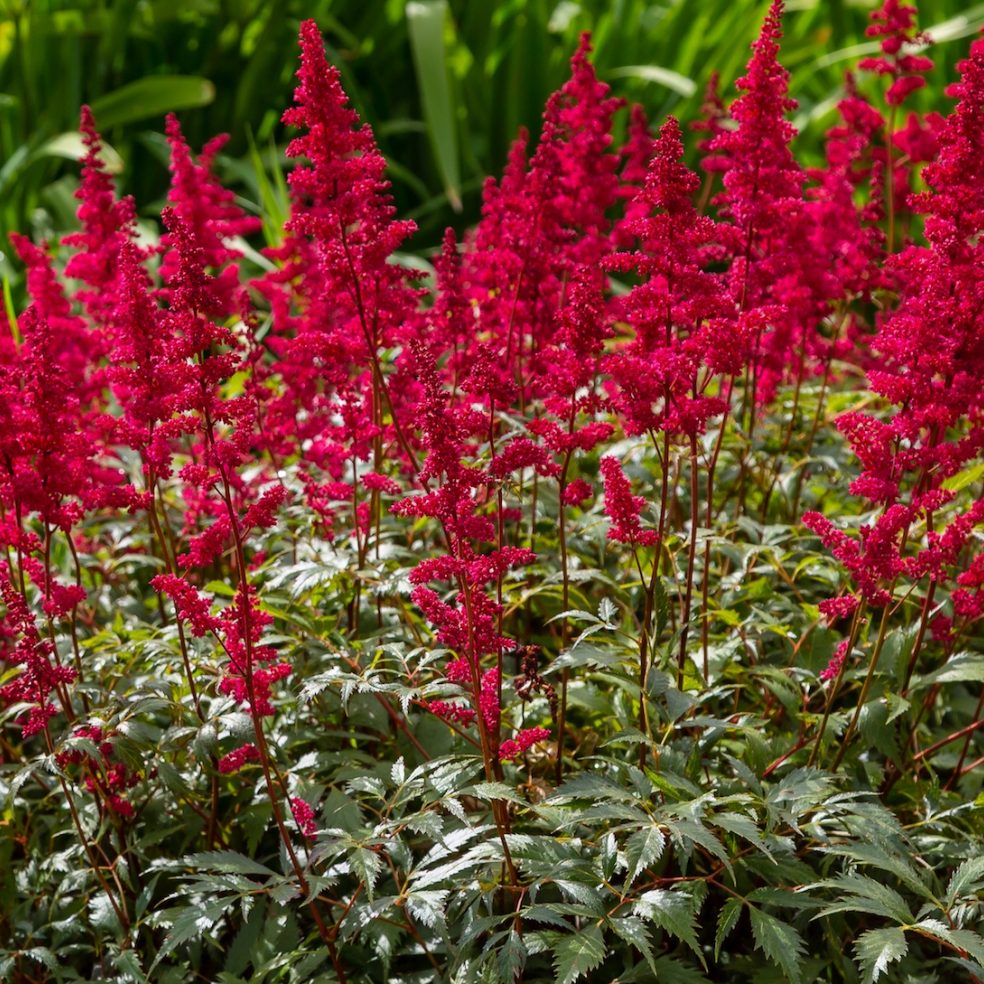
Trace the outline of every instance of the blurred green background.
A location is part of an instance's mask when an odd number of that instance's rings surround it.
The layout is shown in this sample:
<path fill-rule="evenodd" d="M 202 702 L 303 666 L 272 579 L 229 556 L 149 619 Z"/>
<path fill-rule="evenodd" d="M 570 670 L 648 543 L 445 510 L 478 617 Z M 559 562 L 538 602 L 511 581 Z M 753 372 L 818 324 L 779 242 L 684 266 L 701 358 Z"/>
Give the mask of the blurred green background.
<path fill-rule="evenodd" d="M 292 92 L 298 21 L 309 16 L 318 21 L 355 107 L 373 127 L 388 161 L 399 209 L 422 227 L 412 247 L 425 252 L 436 245 L 446 223 L 463 230 L 477 218 L 482 178 L 498 171 L 520 124 L 536 130 L 545 98 L 566 79 L 568 59 L 582 30 L 593 31 L 598 72 L 619 95 L 642 103 L 656 122 L 669 112 L 693 119 L 712 70 L 719 72 L 729 99 L 767 5 L 764 0 L 246 0 L 0 0 L 0 251 L 11 229 L 48 236 L 72 226 L 79 143 L 73 135 L 80 104 L 89 102 L 121 168 L 123 188 L 135 194 L 142 214 L 153 216 L 167 188 L 162 114 L 176 109 L 194 147 L 219 131 L 233 136 L 220 163 L 224 175 L 252 211 L 264 206 L 275 223 L 284 199 L 274 164 L 286 138 L 278 119 Z M 793 75 L 801 158 L 817 160 L 847 68 L 874 46 L 863 35 L 873 0 L 789 0 L 782 58 Z M 947 107 L 944 86 L 984 20 L 984 5 L 953 0 L 923 0 L 919 23 L 933 35 L 937 68 L 914 102 L 920 109 Z"/>

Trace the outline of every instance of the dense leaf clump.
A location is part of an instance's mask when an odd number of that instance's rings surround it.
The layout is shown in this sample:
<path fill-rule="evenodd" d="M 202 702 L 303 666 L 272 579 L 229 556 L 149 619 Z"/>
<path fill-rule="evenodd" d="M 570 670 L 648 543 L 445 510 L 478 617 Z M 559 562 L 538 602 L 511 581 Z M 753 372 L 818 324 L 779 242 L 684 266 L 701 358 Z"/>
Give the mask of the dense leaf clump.
<path fill-rule="evenodd" d="M 79 229 L 53 245 L 15 236 L 29 303 L 8 303 L 0 334 L 0 784 L 4 797 L 0 979 L 16 981 L 664 981 L 970 981 L 983 979 L 984 547 L 984 39 L 970 46 L 947 117 L 905 110 L 932 65 L 912 7 L 886 0 L 868 29 L 880 50 L 847 82 L 822 168 L 800 166 L 781 51 L 783 2 L 773 0 L 732 105 L 712 91 L 697 122 L 701 175 L 684 164 L 685 126 L 631 109 L 622 145 L 611 138 L 624 106 L 595 75 L 586 34 L 571 61 L 571 78 L 547 103 L 539 140 L 519 134 L 502 177 L 487 179 L 480 222 L 459 241 L 449 229 L 438 256 L 410 259 L 414 223 L 397 217 L 375 135 L 352 109 L 314 21 L 302 25 L 284 225 L 247 214 L 213 171 L 222 138 L 193 153 L 176 118 L 167 122 L 172 180 L 159 237 L 147 237 L 131 200 L 118 198 L 92 112 L 83 108 Z"/>

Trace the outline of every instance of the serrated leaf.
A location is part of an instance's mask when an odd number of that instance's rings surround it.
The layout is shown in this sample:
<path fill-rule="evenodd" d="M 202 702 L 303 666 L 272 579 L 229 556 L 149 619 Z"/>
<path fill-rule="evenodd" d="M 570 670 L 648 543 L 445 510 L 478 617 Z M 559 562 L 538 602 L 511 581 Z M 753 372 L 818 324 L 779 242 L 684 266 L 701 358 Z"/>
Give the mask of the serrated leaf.
<path fill-rule="evenodd" d="M 597 967 L 603 962 L 606 954 L 602 931 L 597 925 L 589 925 L 575 935 L 565 935 L 558 942 L 554 950 L 554 967 L 556 975 L 556 984 L 571 984 Z"/>
<path fill-rule="evenodd" d="M 444 907 L 448 894 L 448 890 L 423 890 L 410 893 L 406 899 L 407 909 L 414 918 L 422 922 L 428 927 L 433 928 L 443 923 L 444 919 Z"/>
<path fill-rule="evenodd" d="M 941 683 L 966 682 L 984 682 L 984 654 L 978 653 L 963 652 L 955 655 L 937 670 L 914 681 L 912 689 L 920 688 Z"/>
<path fill-rule="evenodd" d="M 687 944 L 703 963 L 703 955 L 696 934 L 695 916 L 690 896 L 684 893 L 658 889 L 643 893 L 633 907 L 633 913 L 651 921 L 657 926 Z"/>
<path fill-rule="evenodd" d="M 729 898 L 722 907 L 719 916 L 715 936 L 715 960 L 718 960 L 722 945 L 736 924 L 740 916 L 743 903 L 739 898 Z"/>
<path fill-rule="evenodd" d="M 596 913 L 587 906 L 575 903 L 554 902 L 531 905 L 524 908 L 522 912 L 523 918 L 531 922 L 536 922 L 558 927 L 566 930 L 570 928 L 570 916 L 590 919 L 595 917 Z"/>
<path fill-rule="evenodd" d="M 168 910 L 165 914 L 170 925 L 170 931 L 158 952 L 151 968 L 152 971 L 162 959 L 183 944 L 193 939 L 199 939 L 211 929 L 237 900 L 236 895 L 229 895 L 209 902 Z"/>
<path fill-rule="evenodd" d="M 911 705 L 909 701 L 899 695 L 892 693 L 886 695 L 887 706 L 889 711 L 886 723 L 889 724 L 905 713 L 910 709 Z"/>
<path fill-rule="evenodd" d="M 499 980 L 507 984 L 522 979 L 522 973 L 526 964 L 528 952 L 522 936 L 514 930 L 511 930 L 504 944 L 498 949 L 497 960 Z"/>
<path fill-rule="evenodd" d="M 367 848 L 357 847 L 348 854 L 349 864 L 354 874 L 365 886 L 369 901 L 373 900 L 374 887 L 382 866 L 382 861 L 379 854 Z"/>
<path fill-rule="evenodd" d="M 565 799 L 613 800 L 622 801 L 635 801 L 637 797 L 631 791 L 603 776 L 587 773 L 583 773 L 566 781 L 551 794 L 548 801 L 553 802 Z"/>
<path fill-rule="evenodd" d="M 267 877 L 276 877 L 276 872 L 269 868 L 237 852 L 229 850 L 203 852 L 185 856 L 180 863 L 189 867 L 227 873 L 261 875 Z"/>
<path fill-rule="evenodd" d="M 888 726 L 888 707 L 887 702 L 879 698 L 866 703 L 862 708 L 859 717 L 859 732 L 868 745 L 876 749 L 894 762 L 898 762 L 899 752 L 895 730 Z"/>
<path fill-rule="evenodd" d="M 826 848 L 824 853 L 845 857 L 858 864 L 873 866 L 894 875 L 907 887 L 925 899 L 932 900 L 933 896 L 927 887 L 923 879 L 906 858 L 879 844 L 858 843 L 848 845 Z"/>
<path fill-rule="evenodd" d="M 908 946 L 903 929 L 895 927 L 871 930 L 862 934 L 855 942 L 855 951 L 864 976 L 865 984 L 873 984 L 886 970 L 890 964 L 903 958 L 907 952 Z"/>
<path fill-rule="evenodd" d="M 763 841 L 762 832 L 754 820 L 745 815 L 731 812 L 722 812 L 714 815 L 713 822 L 724 830 L 742 837 L 772 860 L 773 856 Z"/>
<path fill-rule="evenodd" d="M 45 947 L 41 946 L 36 946 L 22 952 L 21 955 L 43 964 L 51 970 L 56 972 L 61 968 L 58 960 L 52 951 Z"/>
<path fill-rule="evenodd" d="M 798 984 L 802 979 L 802 965 L 805 952 L 805 947 L 801 936 L 792 926 L 779 920 L 760 909 L 749 907 L 753 936 L 756 948 L 762 950 L 768 958 L 782 970 L 791 984 Z"/>
<path fill-rule="evenodd" d="M 467 795 L 489 802 L 498 800 L 513 803 L 522 807 L 529 808 L 529 802 L 517 794 L 514 789 L 501 782 L 492 781 L 475 783 L 460 790 L 461 795 Z"/>
<path fill-rule="evenodd" d="M 666 837 L 658 826 L 653 825 L 645 829 L 633 833 L 628 839 L 625 846 L 625 855 L 628 865 L 628 871 L 625 884 L 627 888 L 632 885 L 635 880 L 645 869 L 662 855 L 665 845 Z"/>
<path fill-rule="evenodd" d="M 613 832 L 609 832 L 602 838 L 600 847 L 599 862 L 602 878 L 609 882 L 617 869 L 619 861 L 617 845 L 617 840 Z"/>
<path fill-rule="evenodd" d="M 228 950 L 226 955 L 224 971 L 231 975 L 238 975 L 245 972 L 250 963 L 257 941 L 262 938 L 267 911 L 267 904 L 265 899 L 260 899 L 258 904 L 254 905 Z"/>
<path fill-rule="evenodd" d="M 654 957 L 649 933 L 643 920 L 633 916 L 610 919 L 608 924 L 615 934 L 624 940 L 641 953 L 655 975 L 656 969 L 653 961 Z"/>
<path fill-rule="evenodd" d="M 864 912 L 883 917 L 902 925 L 912 922 L 912 916 L 908 906 L 904 899 L 897 891 L 872 879 L 859 875 L 850 875 L 835 879 L 826 880 L 820 884 L 836 891 L 839 900 L 825 907 L 817 917 L 844 911 Z"/>
<path fill-rule="evenodd" d="M 91 925 L 103 931 L 117 932 L 120 927 L 119 919 L 108 895 L 104 892 L 98 892 L 91 897 L 88 904 L 89 918 Z"/>
<path fill-rule="evenodd" d="M 959 898 L 978 895 L 984 887 L 984 856 L 965 860 L 953 873 L 949 881 L 946 892 L 946 901 L 947 907 L 952 906 Z"/>
<path fill-rule="evenodd" d="M 586 906 L 588 911 L 597 916 L 604 915 L 604 907 L 599 889 L 593 882 L 589 884 L 565 878 L 555 877 L 552 881 L 566 897 L 574 900 Z"/>
<path fill-rule="evenodd" d="M 401 755 L 391 766 L 390 773 L 391 781 L 398 786 L 404 783 L 406 776 L 406 769 L 404 759 Z"/>
<path fill-rule="evenodd" d="M 686 841 L 691 841 L 706 850 L 719 860 L 730 873 L 733 869 L 727 852 L 719 839 L 702 823 L 695 819 L 684 817 L 673 820 L 666 820 L 666 825 L 676 841 L 682 844 L 687 851 L 691 849 Z"/>
<path fill-rule="evenodd" d="M 600 601 L 598 608 L 598 618 L 607 625 L 611 625 L 617 613 L 617 608 L 614 602 L 610 598 L 606 597 Z"/>

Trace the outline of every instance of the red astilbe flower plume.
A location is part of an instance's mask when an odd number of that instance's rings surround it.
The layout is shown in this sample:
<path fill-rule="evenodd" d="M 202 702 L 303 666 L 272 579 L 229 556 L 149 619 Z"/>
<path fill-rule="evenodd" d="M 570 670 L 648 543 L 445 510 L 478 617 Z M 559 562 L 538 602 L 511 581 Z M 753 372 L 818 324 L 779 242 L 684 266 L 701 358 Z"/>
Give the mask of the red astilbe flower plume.
<path fill-rule="evenodd" d="M 913 49 L 930 43 L 929 37 L 916 31 L 916 7 L 894 0 L 886 0 L 880 8 L 871 12 L 866 35 L 880 39 L 881 55 L 860 60 L 859 69 L 885 77 L 890 81 L 884 98 L 890 109 L 889 121 L 884 124 L 889 137 L 882 136 L 873 150 L 873 157 L 880 161 L 887 172 L 890 164 L 891 207 L 895 215 L 911 213 L 910 190 L 916 183 L 915 172 L 920 164 L 934 160 L 938 151 L 937 137 L 942 118 L 936 113 L 929 113 L 923 118 L 913 112 L 908 113 L 904 125 L 894 129 L 898 109 L 912 93 L 926 85 L 925 74 L 933 68 L 933 60 Z"/>
<path fill-rule="evenodd" d="M 514 645 L 498 631 L 503 606 L 488 594 L 488 586 L 499 582 L 509 569 L 530 563 L 536 558 L 532 550 L 505 545 L 481 552 L 483 545 L 496 541 L 496 525 L 492 518 L 481 513 L 480 491 L 495 488 L 497 478 L 493 472 L 465 463 L 469 437 L 486 423 L 485 415 L 449 402 L 432 353 L 420 344 L 413 349 L 414 370 L 425 394 L 413 417 L 419 421 L 427 456 L 419 475 L 425 486 L 433 479 L 439 483 L 435 489 L 403 499 L 391 508 L 396 515 L 435 518 L 442 526 L 449 552 L 423 560 L 408 575 L 415 587 L 411 597 L 435 628 L 438 640 L 458 655 L 445 669 L 449 681 L 463 686 L 472 706 L 437 701 L 428 706 L 436 715 L 465 725 L 480 721 L 480 733 L 494 755 L 498 755 L 501 714 L 499 700 L 500 681 L 498 666 L 483 668 L 483 661 L 491 656 L 499 660 L 503 651 Z M 458 590 L 450 603 L 427 585 L 433 581 L 453 584 Z M 539 450 L 529 442 L 515 444 L 522 449 L 521 461 L 528 463 L 527 452 Z"/>
<path fill-rule="evenodd" d="M 48 526 L 67 531 L 81 519 L 86 509 L 111 501 L 111 483 L 119 474 L 97 466 L 94 439 L 84 425 L 78 386 L 61 359 L 63 349 L 49 323 L 34 304 L 19 319 L 24 342 L 11 363 L 4 367 L 2 385 L 6 398 L 5 425 L 0 441 L 3 447 L 2 499 L 26 518 L 32 512 Z"/>
<path fill-rule="evenodd" d="M 281 265 L 255 285 L 271 301 L 274 334 L 271 344 L 279 358 L 285 396 L 268 407 L 267 427 L 289 444 L 318 440 L 329 427 L 340 403 L 364 406 L 359 429 L 371 438 L 382 430 L 392 439 L 393 420 L 384 429 L 383 410 L 402 415 L 398 393 L 388 392 L 377 400 L 378 390 L 385 387 L 380 351 L 403 342 L 404 325 L 412 320 L 419 294 L 410 284 L 415 274 L 389 260 L 416 227 L 412 222 L 395 219 L 383 160 L 371 131 L 348 105 L 337 69 L 327 62 L 320 33 L 314 21 L 305 21 L 300 30 L 301 60 L 293 107 L 285 112 L 283 122 L 304 131 L 287 146 L 288 157 L 307 159 L 290 174 L 291 210 L 283 245 L 267 253 Z M 354 442 L 354 435 L 342 433 L 342 442 Z"/>
<path fill-rule="evenodd" d="M 586 32 L 581 35 L 578 48 L 571 59 L 571 78 L 547 101 L 540 142 L 531 163 L 531 176 L 534 182 L 553 180 L 552 186 L 544 190 L 549 197 L 548 207 L 554 221 L 563 228 L 577 231 L 565 253 L 569 263 L 590 266 L 610 250 L 607 239 L 610 226 L 609 212 L 619 195 L 618 155 L 611 150 L 613 115 L 623 102 L 609 96 L 609 86 L 599 80 L 588 58 L 591 52 L 590 35 Z"/>
<path fill-rule="evenodd" d="M 486 180 L 481 219 L 470 240 L 463 260 L 464 276 L 478 311 L 479 330 L 489 338 L 491 350 L 525 397 L 536 394 L 535 377 L 531 379 L 526 352 L 536 353 L 550 342 L 563 301 L 565 284 L 576 268 L 594 269 L 602 287 L 597 263 L 611 251 L 611 212 L 619 197 L 619 157 L 611 148 L 612 119 L 621 102 L 608 96 L 608 86 L 598 80 L 587 57 L 591 49 L 588 36 L 584 34 L 571 62 L 571 78 L 546 103 L 542 136 L 527 167 L 525 131 L 514 144 L 501 181 Z"/>
<path fill-rule="evenodd" d="M 885 122 L 880 112 L 858 93 L 853 76 L 849 74 L 845 81 L 846 95 L 837 105 L 841 121 L 826 132 L 826 166 L 808 171 L 813 186 L 809 188 L 807 208 L 811 225 L 810 238 L 813 254 L 818 262 L 830 267 L 837 295 L 846 299 L 870 296 L 872 291 L 890 285 L 884 273 L 885 238 L 881 229 L 884 167 L 883 133 Z M 866 188 L 868 192 L 867 201 L 861 206 L 856 201 L 857 192 Z M 845 355 L 847 346 L 843 343 L 833 345 L 834 354 Z"/>
<path fill-rule="evenodd" d="M 300 832 L 307 838 L 311 839 L 315 837 L 317 826 L 314 810 L 307 801 L 299 797 L 291 797 L 289 801 L 292 814 Z"/>
<path fill-rule="evenodd" d="M 788 73 L 778 62 L 783 0 L 773 0 L 744 75 L 735 83 L 742 93 L 730 109 L 736 128 L 721 131 L 709 144 L 709 153 L 727 160 L 723 175 L 724 190 L 716 199 L 722 215 L 734 225 L 730 245 L 734 260 L 730 269 L 731 290 L 753 333 L 751 383 L 756 403 L 768 403 L 781 380 L 804 372 L 804 357 L 818 345 L 814 327 L 826 311 L 827 300 L 836 294 L 836 285 L 811 256 L 810 225 L 804 208 L 803 191 L 805 176 L 789 148 L 796 131 L 786 116 L 797 104 L 788 95 Z"/>
<path fill-rule="evenodd" d="M 476 326 L 476 310 L 469 301 L 463 276 L 463 262 L 457 238 L 453 230 L 449 227 L 444 234 L 440 253 L 434 258 L 435 278 L 435 294 L 433 303 L 420 320 L 415 342 L 433 351 L 445 354 L 444 373 L 454 391 L 458 389 L 471 367 Z M 407 349 L 413 349 L 412 342 Z"/>
<path fill-rule="evenodd" d="M 84 412 L 81 397 L 90 394 L 84 362 L 72 336 L 60 339 L 44 315 L 45 309 L 62 312 L 61 326 L 70 318 L 59 303 L 65 300 L 46 261 L 35 272 L 43 287 L 51 287 L 53 296 L 44 297 L 37 283 L 33 285 L 41 297 L 18 319 L 22 342 L 18 347 L 9 336 L 0 348 L 0 546 L 17 555 L 21 586 L 28 577 L 41 593 L 41 607 L 52 619 L 71 613 L 87 596 L 79 584 L 65 585 L 54 576 L 49 562 L 52 538 L 59 534 L 69 536 L 88 510 L 125 502 L 120 471 L 101 464 L 103 426 L 108 418 L 94 411 Z"/>
<path fill-rule="evenodd" d="M 74 680 L 77 674 L 73 668 L 58 664 L 54 642 L 40 637 L 35 620 L 23 596 L 14 584 L 10 568 L 6 561 L 0 561 L 0 594 L 5 608 L 2 620 L 3 635 L 16 641 L 12 648 L 4 647 L 3 657 L 6 665 L 20 667 L 20 673 L 0 688 L 0 699 L 9 704 L 27 704 L 29 709 L 19 718 L 23 737 L 27 738 L 44 731 L 49 720 L 57 714 L 57 709 L 51 701 L 51 695 L 58 687 Z"/>
<path fill-rule="evenodd" d="M 886 472 L 885 459 L 892 460 L 890 470 L 896 484 L 906 476 L 925 472 L 933 488 L 980 453 L 982 440 L 980 419 L 984 408 L 984 337 L 979 313 L 984 305 L 984 191 L 978 178 L 980 157 L 984 150 L 984 42 L 976 41 L 967 60 L 960 63 L 962 79 L 947 91 L 961 101 L 940 132 L 940 159 L 925 169 L 925 178 L 932 191 L 917 197 L 916 204 L 924 214 L 927 246 L 908 246 L 894 264 L 903 291 L 896 311 L 882 323 L 872 345 L 879 358 L 878 368 L 868 371 L 873 390 L 900 408 L 888 422 L 889 438 L 881 441 L 884 451 L 873 459 L 859 440 L 853 441 L 865 467 L 862 478 L 870 477 L 880 494 L 869 496 L 877 502 L 892 497 L 892 488 L 880 488 L 875 481 Z M 900 442 L 896 452 L 886 447 L 889 441 Z"/>
<path fill-rule="evenodd" d="M 175 443 L 185 435 L 196 430 L 196 419 L 186 414 L 188 392 L 195 387 L 194 370 L 180 339 L 175 333 L 176 324 L 157 304 L 150 277 L 143 264 L 143 252 L 132 242 L 125 242 L 119 250 L 114 305 L 110 318 L 113 343 L 109 376 L 113 393 L 124 412 L 117 423 L 117 442 L 140 453 L 148 488 L 171 475 Z"/>
<path fill-rule="evenodd" d="M 140 775 L 134 772 L 124 763 L 115 758 L 112 738 L 116 732 L 107 732 L 99 725 L 83 725 L 73 729 L 69 747 L 62 748 L 55 756 L 57 764 L 65 771 L 74 771 L 73 766 L 81 771 L 83 784 L 88 791 L 105 803 L 109 810 L 121 817 L 128 818 L 135 817 L 135 809 L 125 794 L 140 781 Z M 83 742 L 96 746 L 96 755 L 84 747 Z"/>
<path fill-rule="evenodd" d="M 633 244 L 633 234 L 625 228 L 646 212 L 645 206 L 639 204 L 638 192 L 644 185 L 650 162 L 655 151 L 655 142 L 645 112 L 639 104 L 632 104 L 625 143 L 617 150 L 622 162 L 619 178 L 618 198 L 624 202 L 624 214 L 616 220 L 612 233 L 612 244 L 619 248 L 627 248 Z"/>
<path fill-rule="evenodd" d="M 613 433 L 615 427 L 607 421 L 595 419 L 606 405 L 596 386 L 605 341 L 613 332 L 595 270 L 581 267 L 574 271 L 565 291 L 565 302 L 557 317 L 557 327 L 550 343 L 538 356 L 535 365 L 542 382 L 539 387 L 545 395 L 543 403 L 545 414 L 527 422 L 527 430 L 538 437 L 549 451 L 563 459 L 560 496 L 566 495 L 565 485 L 571 457 L 575 451 L 589 452 Z M 536 468 L 540 474 L 557 471 L 540 463 Z"/>
<path fill-rule="evenodd" d="M 641 496 L 632 496 L 631 486 L 616 458 L 609 456 L 601 458 L 600 467 L 604 481 L 605 499 L 605 511 L 611 522 L 607 537 L 618 542 L 641 546 L 652 546 L 658 542 L 658 534 L 653 530 L 646 530 L 642 528 L 639 518 L 641 511 L 645 504 L 645 498 Z"/>
<path fill-rule="evenodd" d="M 906 52 L 905 47 L 924 42 L 927 38 L 917 32 L 915 26 L 917 9 L 898 0 L 886 0 L 880 8 L 871 12 L 870 17 L 871 22 L 865 32 L 868 37 L 880 38 L 881 56 L 863 59 L 859 64 L 859 69 L 889 76 L 892 80 L 886 94 L 886 100 L 890 106 L 900 106 L 911 93 L 925 86 L 926 82 L 924 75 L 934 66 L 932 60 L 925 56 Z"/>
<path fill-rule="evenodd" d="M 690 124 L 691 129 L 703 135 L 696 146 L 700 156 L 700 168 L 710 176 L 728 169 L 728 158 L 725 153 L 715 154 L 712 149 L 715 139 L 727 129 L 725 122 L 729 117 L 728 111 L 720 94 L 720 76 L 716 70 L 711 72 L 705 90 L 700 110 L 699 118 Z"/>
<path fill-rule="evenodd" d="M 185 505 L 182 551 L 171 543 L 169 572 L 153 578 L 152 585 L 173 600 L 179 619 L 190 626 L 193 635 L 215 634 L 228 658 L 219 689 L 249 707 L 256 717 L 272 714 L 272 684 L 290 673 L 289 665 L 275 662 L 276 652 L 262 643 L 262 630 L 271 620 L 260 608 L 248 580 L 247 539 L 252 531 L 274 525 L 277 509 L 288 498 L 280 482 L 270 486 L 264 469 L 248 480 L 242 473 L 259 446 L 256 400 L 248 394 L 230 396 L 224 388 L 229 379 L 245 369 L 247 357 L 242 339 L 226 324 L 227 292 L 221 271 L 213 276 L 211 260 L 220 259 L 214 240 L 199 241 L 193 214 L 188 221 L 172 208 L 163 209 L 170 256 L 167 308 L 157 309 L 147 294 L 147 277 L 131 248 L 120 250 L 120 303 L 115 313 L 118 365 L 114 380 L 127 416 L 120 430 L 142 456 L 149 492 L 139 500 L 152 510 L 155 480 L 170 474 L 184 456 L 179 472 Z M 232 603 L 213 612 L 215 599 L 194 586 L 196 570 L 219 562 L 230 546 L 235 560 L 235 595 Z"/>
<path fill-rule="evenodd" d="M 84 318 L 73 312 L 71 304 L 57 275 L 46 244 L 37 245 L 18 233 L 11 233 L 10 238 L 20 258 L 26 266 L 27 289 L 32 302 L 31 309 L 49 327 L 53 335 L 49 346 L 50 355 L 57 363 L 67 385 L 72 389 L 82 406 L 88 406 L 95 402 L 101 389 L 101 378 L 96 366 L 104 350 L 103 342 L 98 333 L 89 329 Z"/>
<path fill-rule="evenodd" d="M 636 252 L 615 254 L 605 265 L 612 270 L 637 273 L 641 281 L 618 306 L 618 317 L 632 329 L 633 338 L 604 363 L 612 379 L 612 396 L 623 426 L 629 435 L 658 430 L 674 437 L 702 432 L 708 418 L 727 409 L 724 401 L 703 394 L 711 374 L 706 374 L 702 388 L 696 383 L 698 371 L 706 367 L 715 372 L 739 372 L 747 356 L 735 324 L 735 305 L 720 278 L 703 270 L 721 237 L 717 224 L 696 212 L 692 199 L 700 179 L 681 162 L 683 151 L 680 126 L 672 117 L 662 126 L 644 186 L 636 198 L 639 217 L 625 227 L 638 239 Z"/>
<path fill-rule="evenodd" d="M 744 76 L 737 80 L 736 86 L 742 93 L 731 106 L 730 113 L 737 126 L 733 129 L 721 129 L 709 144 L 708 152 L 725 156 L 727 164 L 723 179 L 725 191 L 720 200 L 721 210 L 742 233 L 762 238 L 781 231 L 790 216 L 790 207 L 797 210 L 801 195 L 803 176 L 789 146 L 797 131 L 785 117 L 798 105 L 788 95 L 789 73 L 777 62 L 782 33 L 783 0 L 773 0 L 758 38 L 752 45 L 753 54 Z"/>
<path fill-rule="evenodd" d="M 115 304 L 114 292 L 118 252 L 124 243 L 136 237 L 136 214 L 133 199 L 129 197 L 117 199 L 114 179 L 103 158 L 103 145 L 90 108 L 83 105 L 80 120 L 80 130 L 86 150 L 82 163 L 81 183 L 75 194 L 80 203 L 76 215 L 83 229 L 62 237 L 62 245 L 78 250 L 65 265 L 65 276 L 81 280 L 87 286 L 75 292 L 75 300 L 81 303 L 94 325 L 104 330 Z"/>
<path fill-rule="evenodd" d="M 525 728 L 518 732 L 515 737 L 503 741 L 499 749 L 499 758 L 504 761 L 518 759 L 536 743 L 546 740 L 550 735 L 550 730 L 541 727 Z"/>
<path fill-rule="evenodd" d="M 247 743 L 223 755 L 218 761 L 217 767 L 219 772 L 223 774 L 231 774 L 237 772 L 249 762 L 259 762 L 261 758 L 259 750 L 255 744 Z"/>
<path fill-rule="evenodd" d="M 261 644 L 264 629 L 272 623 L 273 617 L 258 608 L 255 589 L 250 586 L 246 593 L 240 588 L 231 604 L 219 614 L 220 633 L 229 661 L 223 678 L 219 685 L 220 692 L 230 695 L 239 703 L 247 706 L 258 716 L 272 716 L 275 712 L 272 703 L 272 684 L 291 675 L 291 666 L 286 662 L 277 662 L 277 652 L 273 647 Z"/>
<path fill-rule="evenodd" d="M 235 195 L 218 181 L 213 172 L 214 159 L 228 139 L 228 135 L 220 135 L 210 140 L 195 161 L 182 133 L 178 119 L 174 114 L 169 114 L 166 123 L 166 132 L 171 154 L 169 167 L 172 177 L 167 204 L 179 222 L 186 227 L 201 253 L 201 263 L 217 277 L 212 289 L 222 303 L 222 313 L 229 315 L 238 311 L 239 271 L 235 262 L 241 254 L 229 245 L 229 240 L 259 231 L 261 224 L 259 218 L 247 216 L 235 202 Z M 180 261 L 177 252 L 168 249 L 174 237 L 168 232 L 161 240 L 165 251 L 161 266 L 161 277 L 167 285 L 177 275 Z"/>

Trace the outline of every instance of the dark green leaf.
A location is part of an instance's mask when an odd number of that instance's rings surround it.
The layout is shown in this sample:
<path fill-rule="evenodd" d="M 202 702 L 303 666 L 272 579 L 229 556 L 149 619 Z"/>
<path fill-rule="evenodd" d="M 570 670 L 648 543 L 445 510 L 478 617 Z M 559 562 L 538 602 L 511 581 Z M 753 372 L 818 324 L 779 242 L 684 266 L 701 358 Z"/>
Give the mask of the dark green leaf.
<path fill-rule="evenodd" d="M 864 977 L 865 984 L 873 984 L 887 969 L 889 965 L 905 956 L 908 948 L 903 929 L 893 927 L 889 928 L 871 930 L 861 935 L 855 943 L 855 949 Z"/>
<path fill-rule="evenodd" d="M 756 948 L 762 950 L 768 959 L 781 968 L 790 984 L 798 984 L 802 979 L 805 945 L 799 933 L 790 925 L 755 907 L 749 907 L 753 936 Z"/>
<path fill-rule="evenodd" d="M 597 925 L 589 925 L 574 935 L 565 935 L 558 942 L 554 951 L 555 984 L 572 984 L 602 963 L 606 954 L 602 931 Z"/>

